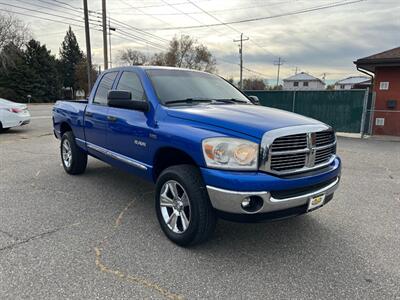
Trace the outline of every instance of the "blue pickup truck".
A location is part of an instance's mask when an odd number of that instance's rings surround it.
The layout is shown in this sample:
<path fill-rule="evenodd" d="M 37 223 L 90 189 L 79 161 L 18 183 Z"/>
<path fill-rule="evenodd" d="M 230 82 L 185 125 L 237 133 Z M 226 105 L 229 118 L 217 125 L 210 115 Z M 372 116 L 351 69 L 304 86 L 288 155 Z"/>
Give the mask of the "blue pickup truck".
<path fill-rule="evenodd" d="M 213 232 L 218 218 L 236 221 L 252 222 L 281 219 L 298 215 L 317 209 L 331 200 L 340 180 L 341 161 L 336 155 L 336 137 L 332 128 L 318 121 L 285 111 L 259 106 L 255 96 L 247 96 L 219 76 L 197 71 L 177 68 L 137 66 L 109 69 L 100 75 L 87 101 L 58 101 L 53 108 L 54 135 L 61 140 L 60 150 L 62 163 L 66 172 L 70 174 L 80 174 L 85 171 L 89 155 L 143 178 L 156 184 L 155 201 L 156 214 L 162 230 L 169 239 L 181 246 L 192 245 L 207 240 Z"/>

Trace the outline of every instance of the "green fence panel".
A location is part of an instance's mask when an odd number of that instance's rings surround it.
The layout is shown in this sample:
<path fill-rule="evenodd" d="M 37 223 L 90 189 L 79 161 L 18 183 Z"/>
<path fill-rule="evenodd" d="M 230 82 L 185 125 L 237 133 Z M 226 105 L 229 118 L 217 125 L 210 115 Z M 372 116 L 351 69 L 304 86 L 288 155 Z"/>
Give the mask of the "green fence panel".
<path fill-rule="evenodd" d="M 246 91 L 245 93 L 249 95 L 254 95 L 258 97 L 262 105 L 296 112 L 296 113 L 316 119 L 330 125 L 337 131 L 343 132 L 358 133 L 360 132 L 364 101 L 365 94 L 366 90 L 349 90 L 347 91 L 258 91 Z"/>
<path fill-rule="evenodd" d="M 259 98 L 261 105 L 276 108 L 290 111 L 292 110 L 292 106 L 293 98 L 294 93 L 289 91 L 249 91 L 244 93 L 251 95 L 257 96 Z"/>

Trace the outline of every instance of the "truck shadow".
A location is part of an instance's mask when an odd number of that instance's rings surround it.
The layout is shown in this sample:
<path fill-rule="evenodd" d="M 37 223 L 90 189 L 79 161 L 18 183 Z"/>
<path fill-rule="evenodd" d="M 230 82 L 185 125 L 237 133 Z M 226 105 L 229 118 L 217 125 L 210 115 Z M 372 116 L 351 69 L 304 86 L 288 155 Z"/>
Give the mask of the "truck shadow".
<path fill-rule="evenodd" d="M 345 237 L 345 228 L 330 217 L 333 211 L 340 214 L 340 207 L 334 207 L 334 201 L 319 211 L 290 219 L 267 223 L 245 224 L 219 221 L 214 237 L 204 244 L 189 248 L 181 248 L 167 240 L 158 225 L 154 211 L 153 192 L 154 186 L 140 179 L 104 165 L 88 168 L 85 178 L 95 177 L 98 185 L 111 185 L 117 195 L 115 205 L 117 216 L 122 207 L 127 207 L 115 233 L 104 246 L 102 254 L 102 262 L 112 270 L 116 270 L 135 278 L 143 278 L 174 293 L 190 297 L 236 297 L 255 297 L 263 298 L 275 295 L 275 290 L 285 288 L 281 293 L 287 297 L 297 297 L 308 295 L 308 291 L 320 291 L 324 285 L 324 296 L 329 295 L 334 298 L 338 290 L 345 289 L 351 294 L 360 289 L 365 291 L 371 297 L 379 297 L 378 275 L 367 260 L 363 258 L 362 250 L 352 246 L 352 241 Z M 269 283 L 274 285 L 266 287 Z"/>

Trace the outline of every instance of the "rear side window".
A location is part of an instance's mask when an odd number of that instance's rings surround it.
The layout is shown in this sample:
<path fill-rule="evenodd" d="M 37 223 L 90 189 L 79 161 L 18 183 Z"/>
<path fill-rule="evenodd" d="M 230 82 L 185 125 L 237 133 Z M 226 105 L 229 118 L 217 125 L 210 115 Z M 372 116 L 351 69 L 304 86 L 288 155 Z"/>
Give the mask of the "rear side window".
<path fill-rule="evenodd" d="M 121 77 L 117 86 L 117 90 L 119 90 L 130 91 L 132 95 L 131 99 L 136 100 L 140 100 L 145 101 L 146 99 L 145 93 L 143 87 L 142 87 L 140 79 L 136 73 L 130 72 L 123 72 L 122 76 Z"/>
<path fill-rule="evenodd" d="M 106 74 L 102 77 L 93 100 L 93 103 L 104 105 L 108 104 L 107 103 L 107 99 L 108 91 L 111 90 L 112 86 L 117 74 L 117 72 L 111 72 Z"/>

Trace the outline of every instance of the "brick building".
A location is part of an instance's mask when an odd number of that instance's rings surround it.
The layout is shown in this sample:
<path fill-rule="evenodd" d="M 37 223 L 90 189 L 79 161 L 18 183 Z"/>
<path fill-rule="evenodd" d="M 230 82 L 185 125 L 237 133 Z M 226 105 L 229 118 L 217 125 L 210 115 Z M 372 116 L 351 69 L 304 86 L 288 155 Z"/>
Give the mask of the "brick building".
<path fill-rule="evenodd" d="M 373 82 L 373 90 L 375 102 L 372 108 L 372 119 L 373 125 L 372 130 L 372 134 L 381 135 L 385 135 L 400 136 L 400 47 L 359 59 L 354 62 L 359 70 L 370 74 L 374 77 Z"/>

